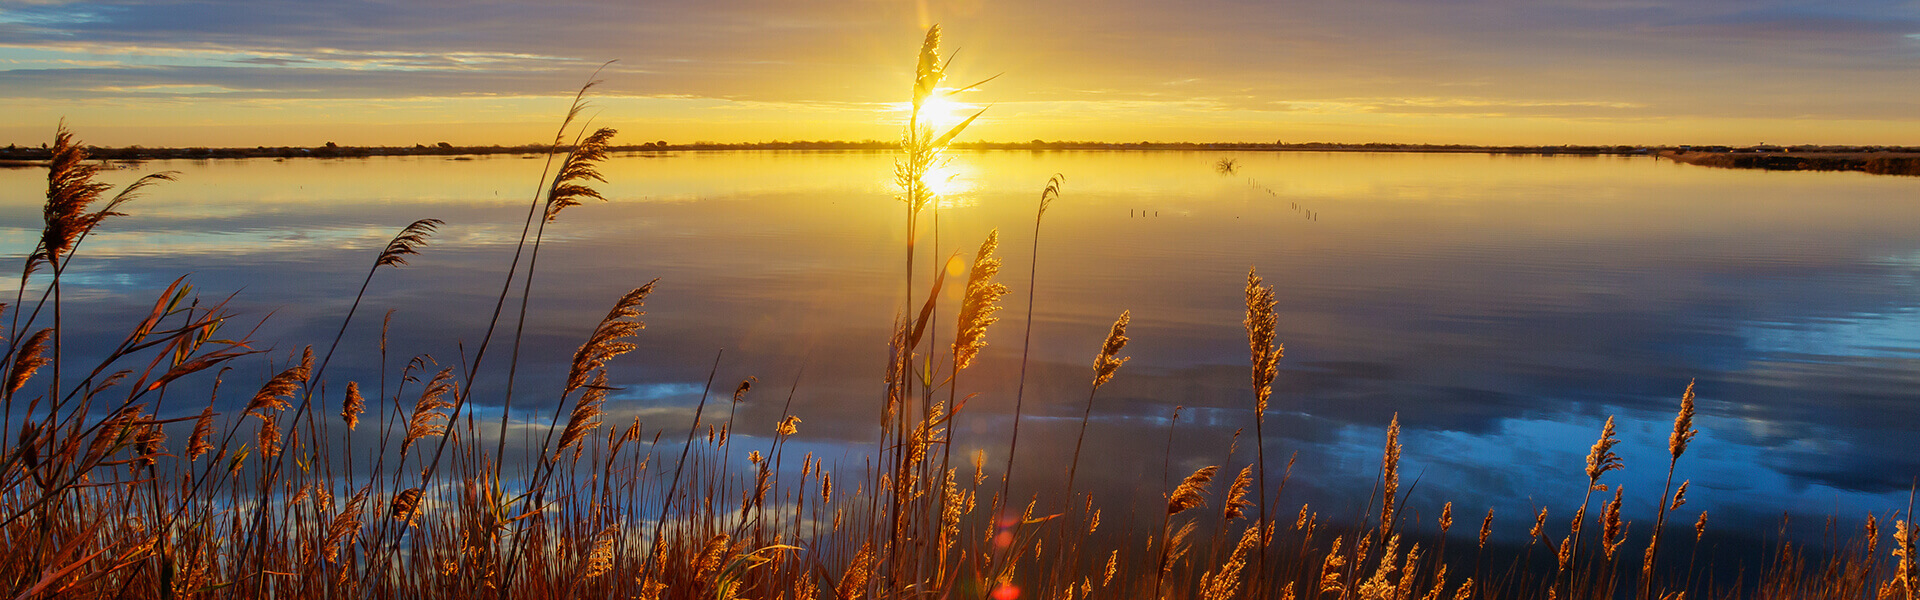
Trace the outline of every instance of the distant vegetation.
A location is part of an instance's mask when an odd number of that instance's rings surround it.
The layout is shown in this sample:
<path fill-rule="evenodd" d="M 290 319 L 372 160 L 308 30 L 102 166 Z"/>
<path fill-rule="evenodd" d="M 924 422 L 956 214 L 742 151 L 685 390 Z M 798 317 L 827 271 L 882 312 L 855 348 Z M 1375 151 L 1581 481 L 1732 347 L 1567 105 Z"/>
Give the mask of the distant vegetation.
<path fill-rule="evenodd" d="M 1050 141 L 1036 139 L 1024 142 L 949 142 L 948 148 L 962 150 L 1113 150 L 1379 152 L 1467 153 L 1553 155 L 1646 155 L 1672 151 L 1719 152 L 1761 155 L 1786 152 L 1855 153 L 1875 154 L 1898 153 L 1920 153 L 1920 147 L 1858 146 L 1733 147 L 1719 146 L 1612 146 L 1566 145 L 1562 146 L 1364 143 L 1136 142 Z M 329 143 L 314 147 L 266 146 L 247 148 L 218 148 L 196 147 L 170 148 L 89 146 L 85 149 L 96 159 L 125 161 L 138 160 L 266 158 L 347 158 L 380 156 L 545 155 L 552 147 L 538 144 L 511 146 L 456 146 L 443 142 L 405 146 L 341 146 Z M 833 141 L 779 141 L 729 143 L 707 142 L 672 143 L 657 141 L 634 145 L 613 145 L 607 150 L 618 154 L 676 151 L 826 150 L 891 152 L 900 149 L 899 141 Z M 36 165 L 48 160 L 52 151 L 46 147 L 0 147 L 0 166 Z"/>
<path fill-rule="evenodd" d="M 904 219 L 903 305 L 892 326 L 890 360 L 871 398 L 873 445 L 862 461 L 836 465 L 790 445 L 805 438 L 804 416 L 752 381 L 709 383 L 686 429 L 605 421 L 616 358 L 646 341 L 641 308 L 657 283 L 629 272 L 599 274 L 635 280 L 572 356 L 563 384 L 539 398 L 556 412 L 503 411 L 497 425 L 473 408 L 530 402 L 512 395 L 475 396 L 477 378 L 513 379 L 536 261 L 548 227 L 565 227 L 570 208 L 595 199 L 615 131 L 575 127 L 580 97 L 541 156 L 548 160 L 486 332 L 455 367 L 424 357 L 388 357 L 385 333 L 376 347 L 342 347 L 340 336 L 294 354 L 265 356 L 219 300 L 198 300 L 184 278 L 157 292 L 149 312 L 126 314 L 127 332 L 97 364 L 81 365 L 64 349 L 63 278 L 91 233 L 134 205 L 142 188 L 171 178 L 158 173 L 117 192 L 93 179 L 100 166 L 63 127 L 50 147 L 44 231 L 25 264 L 0 362 L 0 595 L 12 598 L 661 598 L 822 600 L 980 598 L 1391 600 L 1537 598 L 1791 598 L 1913 600 L 1920 597 L 1912 518 L 1829 529 L 1840 542 L 1825 550 L 1780 544 L 1764 571 L 1736 582 L 1694 576 L 1708 515 L 1686 510 L 1694 390 L 1677 391 L 1665 490 L 1628 497 L 1606 474 L 1621 469 L 1613 420 L 1601 423 L 1584 465 L 1565 465 L 1584 502 L 1528 515 L 1481 513 L 1453 505 L 1409 507 L 1397 415 L 1385 431 L 1373 495 L 1336 506 L 1291 505 L 1285 499 L 1291 465 L 1267 459 L 1263 423 L 1284 349 L 1276 338 L 1278 287 L 1256 275 L 1220 284 L 1244 291 L 1251 449 L 1218 439 L 1221 463 L 1186 472 L 1159 465 L 1164 502 L 1127 515 L 1074 488 L 1080 454 L 1041 464 L 1014 464 L 1023 394 L 1017 394 L 1005 465 L 953 452 L 951 420 L 974 385 L 967 370 L 982 346 L 1020 337 L 997 329 L 1004 296 L 998 231 L 960 254 L 922 238 L 922 218 L 938 219 L 939 202 L 927 180 L 967 121 L 938 129 L 919 121 L 917 106 L 945 89 L 938 28 L 929 31 L 917 61 L 913 115 L 895 170 Z M 1103 340 L 1083 340 L 1091 360 L 1081 440 L 1106 382 L 1124 375 L 1131 313 L 1122 312 Z M 441 222 L 422 218 L 370 254 L 365 287 L 428 248 Z M 336 350 L 395 368 L 371 383 L 325 379 Z M 1028 286 L 1034 285 L 1047 209 L 1062 196 L 1065 177 L 1055 176 L 1037 194 Z M 1016 498 L 1007 484 L 1015 467 L 1066 473 L 1061 488 Z M 741 402 L 783 402 L 775 422 L 735 422 Z M 1525 546 L 1508 552 L 1488 543 L 1494 529 L 1527 531 Z M 1624 502 L 1656 506 L 1656 522 L 1634 526 L 1621 517 Z M 270 364 L 265 382 L 226 373 L 224 366 Z M 509 452 L 508 431 L 529 431 L 537 445 Z M 360 308 L 358 294 L 340 323 L 343 333 Z"/>

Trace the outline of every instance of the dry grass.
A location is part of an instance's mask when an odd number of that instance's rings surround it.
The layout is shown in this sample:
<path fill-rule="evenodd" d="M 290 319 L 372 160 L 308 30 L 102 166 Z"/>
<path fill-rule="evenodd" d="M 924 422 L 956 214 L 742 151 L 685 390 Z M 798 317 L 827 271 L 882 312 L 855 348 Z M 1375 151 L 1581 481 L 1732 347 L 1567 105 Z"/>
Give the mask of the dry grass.
<path fill-rule="evenodd" d="M 651 281 L 620 298 L 574 356 L 545 435 L 529 461 L 506 455 L 502 434 L 462 411 L 476 401 L 508 405 L 508 397 L 474 399 L 490 333 L 462 369 L 414 356 L 385 380 L 322 391 L 328 352 L 266 357 L 279 365 L 239 411 L 222 412 L 219 367 L 257 353 L 218 302 L 194 302 L 190 287 L 176 280 L 98 366 L 60 365 L 59 275 L 87 235 L 138 189 L 165 177 L 144 178 L 96 212 L 86 210 L 107 193 L 81 147 L 64 128 L 56 135 L 44 234 L 25 267 L 52 266 L 42 296 L 28 303 L 23 281 L 0 366 L 6 409 L 0 451 L 0 598 L 742 598 L 771 599 L 1041 598 L 1368 599 L 1616 598 L 1627 584 L 1642 598 L 1758 597 L 1914 599 L 1919 578 L 1912 515 L 1894 521 L 1891 544 L 1872 515 L 1856 543 L 1822 553 L 1782 544 L 1773 567 L 1747 582 L 1718 583 L 1660 567 L 1666 515 L 1684 505 L 1689 482 L 1660 494 L 1660 518 L 1641 539 L 1621 517 L 1625 491 L 1599 483 L 1604 473 L 1622 468 L 1611 417 L 1585 463 L 1586 496 L 1563 533 L 1535 514 L 1527 547 L 1507 557 L 1489 543 L 1495 513 L 1487 510 L 1470 565 L 1445 552 L 1446 539 L 1411 526 L 1423 509 L 1399 494 L 1399 415 L 1385 430 L 1379 497 L 1349 503 L 1378 517 L 1334 525 L 1302 504 L 1291 528 L 1280 528 L 1266 509 L 1285 490 L 1267 485 L 1263 434 L 1255 431 L 1256 457 L 1207 465 L 1165 488 L 1165 503 L 1132 515 L 1091 496 L 1009 498 L 1006 481 L 1014 464 L 993 470 L 976 454 L 971 476 L 951 464 L 951 422 L 964 371 L 998 319 L 997 233 L 976 251 L 949 346 L 929 339 L 941 278 L 901 307 L 886 391 L 875 396 L 874 444 L 865 461 L 843 467 L 788 448 L 803 420 L 784 408 L 777 422 L 734 422 L 736 405 L 758 401 L 751 379 L 735 387 L 724 418 L 707 416 L 704 396 L 682 440 L 646 434 L 646 422 L 606 423 L 608 381 L 620 355 L 645 343 L 640 315 Z M 555 137 L 556 168 L 529 209 L 524 263 L 516 253 L 491 322 L 500 323 L 517 280 L 524 311 L 541 232 L 562 210 L 599 195 L 590 187 L 612 131 L 578 126 Z M 1275 341 L 1277 292 L 1250 270 L 1244 287 L 1251 370 L 1248 410 L 1262 422 L 1283 351 Z M 915 264 L 919 212 L 937 200 L 921 178 L 965 123 L 936 136 L 915 117 L 898 167 L 909 227 L 907 268 Z M 1131 313 L 1123 311 L 1097 352 L 1082 434 L 1095 408 L 1094 394 L 1119 371 Z M 441 223 L 428 218 L 409 225 L 375 256 L 373 270 L 403 268 Z M 934 29 L 918 54 L 915 105 L 938 93 L 945 72 Z M 1694 433 L 1694 392 L 1688 386 L 1669 441 L 1668 485 Z M 190 377 L 213 391 L 203 407 L 162 409 L 159 398 Z M 1581 541 L 1591 493 L 1614 491 L 1600 512 L 1598 541 Z M 1560 538 L 1550 569 L 1535 563 L 1533 542 Z M 1061 194 L 1058 176 L 1042 190 L 1034 231 L 1049 204 Z M 1643 548 L 1641 569 L 1616 567 L 1622 548 Z M 1452 528 L 1453 502 L 1437 507 L 1441 532 Z M 1238 475 L 1215 497 L 1211 481 L 1224 470 Z M 1700 546 L 1708 517 L 1699 514 L 1692 546 Z M 1167 424 L 1169 443 L 1181 416 L 1177 409 Z"/>

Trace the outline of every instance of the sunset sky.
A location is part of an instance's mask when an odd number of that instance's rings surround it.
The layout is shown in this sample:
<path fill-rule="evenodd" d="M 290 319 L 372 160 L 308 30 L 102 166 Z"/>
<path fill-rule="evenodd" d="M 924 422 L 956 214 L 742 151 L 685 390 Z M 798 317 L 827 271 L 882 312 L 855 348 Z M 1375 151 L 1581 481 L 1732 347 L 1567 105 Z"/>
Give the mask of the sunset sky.
<path fill-rule="evenodd" d="M 119 1 L 0 0 L 0 143 L 40 145 L 63 116 L 90 144 L 158 146 L 510 144 L 548 138 L 571 93 L 608 59 L 595 123 L 620 128 L 627 143 L 897 138 L 915 50 L 927 24 L 941 24 L 954 59 L 950 84 L 1002 75 L 959 101 L 992 108 L 961 139 L 997 140 L 1384 142 L 1506 144 L 1920 144 L 1920 1 L 1783 2 L 1764 0 L 1302 0 L 1038 2 L 956 1 L 466 1 L 375 0 Z"/>

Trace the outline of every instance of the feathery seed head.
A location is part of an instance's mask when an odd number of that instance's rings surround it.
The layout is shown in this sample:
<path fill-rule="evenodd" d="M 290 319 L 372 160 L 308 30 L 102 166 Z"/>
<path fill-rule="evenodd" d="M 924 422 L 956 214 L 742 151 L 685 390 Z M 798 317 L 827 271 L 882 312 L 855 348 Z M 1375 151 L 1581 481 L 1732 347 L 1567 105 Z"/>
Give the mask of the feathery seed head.
<path fill-rule="evenodd" d="M 1443 536 L 1449 530 L 1453 521 L 1452 516 L 1452 502 L 1445 503 L 1438 521 Z"/>
<path fill-rule="evenodd" d="M 639 310 L 657 281 L 656 279 L 623 295 L 597 327 L 587 342 L 576 351 L 562 395 L 568 395 L 587 384 L 589 375 L 594 371 L 602 368 L 607 361 L 637 347 L 627 340 L 646 327 L 637 317 L 646 314 Z"/>
<path fill-rule="evenodd" d="M 1245 499 L 1252 483 L 1252 473 L 1253 465 L 1247 465 L 1236 477 L 1230 486 L 1223 511 L 1223 519 L 1228 521 L 1243 516 L 1245 507 L 1251 506 L 1252 502 Z"/>
<path fill-rule="evenodd" d="M 1170 494 L 1167 515 L 1175 515 L 1190 509 L 1205 505 L 1203 494 L 1218 469 L 1218 466 L 1206 466 L 1196 471 L 1184 479 L 1182 483 Z"/>
<path fill-rule="evenodd" d="M 427 245 L 428 240 L 438 227 L 444 224 L 443 220 L 429 218 L 415 221 L 404 228 L 394 237 L 376 259 L 375 266 L 399 266 L 407 264 L 406 256 L 419 254 L 419 249 Z"/>
<path fill-rule="evenodd" d="M 194 460 L 212 450 L 212 446 L 209 441 L 212 430 L 212 418 L 215 414 L 209 405 L 203 411 L 197 419 L 186 447 L 186 455 L 189 460 Z"/>
<path fill-rule="evenodd" d="M 776 435 L 781 436 L 789 436 L 797 434 L 797 426 L 802 422 L 800 418 L 796 416 L 789 415 L 776 425 Z"/>
<path fill-rule="evenodd" d="M 995 228 L 979 248 L 970 271 L 957 321 L 957 332 L 952 346 L 956 370 L 966 368 L 986 344 L 984 337 L 988 327 L 999 320 L 994 314 L 1001 309 L 995 303 L 1010 290 L 1007 286 L 993 281 L 1001 265 L 1001 260 L 993 255 L 998 243 L 998 234 Z"/>
<path fill-rule="evenodd" d="M 1125 331 L 1130 321 L 1130 311 L 1124 311 L 1114 323 L 1094 364 L 1095 375 L 1092 386 L 1097 389 L 1113 378 L 1119 367 L 1130 358 L 1128 357 L 1115 358 L 1129 340 Z"/>
<path fill-rule="evenodd" d="M 1615 486 L 1615 498 L 1604 508 L 1601 523 L 1603 528 L 1602 535 L 1602 542 L 1608 560 L 1613 560 L 1618 548 L 1625 540 L 1625 528 L 1620 518 L 1620 511 L 1624 486 Z"/>
<path fill-rule="evenodd" d="M 365 401 L 358 388 L 357 382 L 349 381 L 346 388 L 345 399 L 342 405 L 341 417 L 351 432 L 357 427 L 359 416 L 363 413 L 365 406 Z"/>
<path fill-rule="evenodd" d="M 1396 412 L 1393 417 L 1388 430 L 1382 458 L 1383 479 L 1381 523 L 1383 531 L 1391 528 L 1394 521 L 1399 479 L 1398 474 L 1398 465 L 1402 448 L 1398 441 L 1400 429 Z"/>
<path fill-rule="evenodd" d="M 545 217 L 548 222 L 556 220 L 560 212 L 566 208 L 579 205 L 583 199 L 606 200 L 599 192 L 588 185 L 589 181 L 606 182 L 595 166 L 607 157 L 610 142 L 617 131 L 611 128 L 600 128 L 579 141 L 568 154 L 548 190 Z"/>
<path fill-rule="evenodd" d="M 1620 458 L 1610 449 L 1620 441 L 1614 435 L 1615 426 L 1613 416 L 1609 416 L 1605 424 L 1600 438 L 1591 448 L 1586 461 L 1586 472 L 1590 478 L 1590 485 L 1596 485 L 1599 478 L 1606 472 L 1622 468 L 1623 464 Z"/>
<path fill-rule="evenodd" d="M 418 514 L 419 503 L 423 492 L 422 488 L 414 487 L 402 491 L 393 498 L 390 508 L 390 516 L 396 521 L 404 524 L 409 527 L 413 525 Z"/>
<path fill-rule="evenodd" d="M 602 407 L 610 389 L 607 383 L 606 370 L 595 370 L 595 377 L 576 402 L 561 436 L 559 446 L 556 450 L 556 457 L 586 438 L 589 433 L 601 425 Z"/>
<path fill-rule="evenodd" d="M 36 332 L 22 345 L 15 355 L 13 368 L 9 371 L 4 395 L 10 399 L 40 367 L 52 360 L 44 355 L 55 329 L 49 326 Z"/>
<path fill-rule="evenodd" d="M 415 442 L 420 439 L 445 433 L 448 415 L 439 411 L 454 405 L 442 398 L 454 390 L 455 385 L 452 379 L 452 368 L 446 368 L 435 375 L 424 388 L 408 420 L 408 424 L 401 448 L 403 453 Z"/>
<path fill-rule="evenodd" d="M 1490 534 L 1494 512 L 1493 508 L 1489 508 L 1481 526 L 1479 534 L 1479 547 L 1484 548 Z"/>
<path fill-rule="evenodd" d="M 1277 315 L 1274 310 L 1277 303 L 1273 286 L 1264 286 L 1254 269 L 1250 267 L 1245 291 L 1246 301 L 1246 318 L 1244 323 L 1248 336 L 1251 359 L 1251 380 L 1256 396 L 1256 418 L 1263 420 L 1271 393 L 1271 385 L 1276 375 L 1277 361 L 1284 355 L 1284 348 L 1274 344 L 1275 333 L 1277 326 Z"/>
<path fill-rule="evenodd" d="M 1669 510 L 1676 510 L 1685 504 L 1685 495 L 1691 480 L 1685 480 L 1679 487 L 1672 499 L 1671 505 L 1669 506 Z"/>
<path fill-rule="evenodd" d="M 284 370 L 270 379 L 256 394 L 249 403 L 244 412 L 254 414 L 264 419 L 268 410 L 278 411 L 288 408 L 291 398 L 301 384 L 307 380 L 312 366 L 312 351 L 310 346 L 304 350 L 300 363 Z"/>
<path fill-rule="evenodd" d="M 1670 437 L 1670 454 L 1676 460 L 1684 453 L 1688 445 L 1697 433 L 1692 427 L 1695 411 L 1695 403 L 1694 382 L 1690 381 L 1683 395 L 1681 407 L 1674 420 L 1674 430 Z"/>

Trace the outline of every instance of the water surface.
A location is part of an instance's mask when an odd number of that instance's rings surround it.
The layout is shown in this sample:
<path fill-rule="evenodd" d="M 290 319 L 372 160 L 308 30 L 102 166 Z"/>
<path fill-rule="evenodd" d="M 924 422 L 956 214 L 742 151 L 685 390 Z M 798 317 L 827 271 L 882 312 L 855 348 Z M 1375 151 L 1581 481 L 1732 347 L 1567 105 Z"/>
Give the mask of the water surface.
<path fill-rule="evenodd" d="M 1129 361 L 1096 398 L 1083 473 L 1111 506 L 1152 505 L 1171 477 L 1225 460 L 1234 431 L 1244 429 L 1234 469 L 1253 454 L 1242 296 L 1249 266 L 1277 288 L 1284 357 L 1266 429 L 1275 478 L 1285 457 L 1299 454 L 1282 506 L 1311 501 L 1329 514 L 1357 513 L 1372 486 L 1387 421 L 1399 414 L 1414 508 L 1430 517 L 1449 499 L 1470 514 L 1495 506 L 1498 535 L 1519 537 L 1539 504 L 1567 514 L 1584 488 L 1583 457 L 1607 415 L 1618 416 L 1626 469 L 1607 478 L 1628 485 L 1628 518 L 1649 523 L 1664 471 L 1672 414 L 1688 381 L 1698 381 L 1701 432 L 1677 476 L 1693 480 L 1687 511 L 1711 509 L 1716 523 L 1758 528 L 1783 514 L 1853 518 L 1902 505 L 1920 462 L 1915 444 L 1920 368 L 1920 180 L 1852 174 L 1712 170 L 1639 158 L 1340 153 L 997 152 L 956 155 L 943 179 L 937 258 L 922 254 L 915 297 L 925 294 L 925 275 L 950 252 L 972 253 L 991 227 L 1001 228 L 1002 280 L 1013 287 L 980 359 L 957 383 L 969 400 L 958 426 L 956 455 L 981 447 L 1003 460 L 1031 292 L 1033 330 L 1020 454 L 1024 482 L 1058 481 L 1087 397 L 1092 359 L 1115 316 L 1131 310 Z M 737 152 L 616 156 L 605 168 L 607 203 L 570 208 L 545 231 L 523 345 L 515 408 L 550 410 L 571 353 L 622 293 L 658 277 L 637 351 L 613 362 L 614 417 L 639 415 L 653 427 L 683 427 L 719 353 L 718 387 L 755 375 L 761 386 L 737 416 L 741 435 L 769 434 L 790 387 L 810 447 L 852 457 L 866 454 L 881 393 L 888 327 L 904 295 L 903 218 L 888 153 Z M 108 174 L 119 183 L 152 169 L 181 171 L 87 241 L 68 276 L 68 318 L 78 346 L 116 341 L 163 287 L 182 274 L 210 301 L 231 295 L 239 331 L 266 317 L 254 338 L 280 355 L 331 339 L 376 253 L 401 226 L 421 217 L 448 221 L 429 249 L 403 269 L 379 271 L 328 379 L 378 381 L 380 315 L 392 309 L 388 365 L 420 352 L 454 366 L 482 337 L 543 163 L 499 157 L 153 162 Z M 0 170 L 0 249 L 17 259 L 37 240 L 42 170 Z M 1038 192 L 1052 173 L 1066 176 L 1065 192 L 1041 222 L 1036 284 L 1028 286 Z M 475 397 L 497 407 L 506 362 L 496 353 Z M 257 361 L 227 376 L 247 389 L 271 373 Z M 936 335 L 952 340 L 951 307 L 943 307 Z M 1235 174 L 1214 169 L 1222 157 L 1238 159 Z"/>

